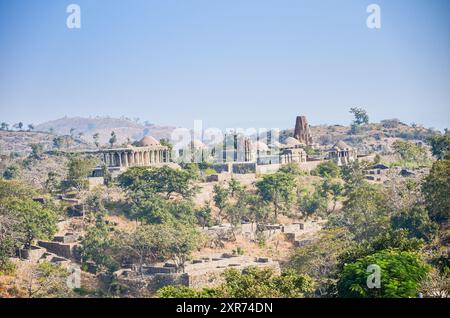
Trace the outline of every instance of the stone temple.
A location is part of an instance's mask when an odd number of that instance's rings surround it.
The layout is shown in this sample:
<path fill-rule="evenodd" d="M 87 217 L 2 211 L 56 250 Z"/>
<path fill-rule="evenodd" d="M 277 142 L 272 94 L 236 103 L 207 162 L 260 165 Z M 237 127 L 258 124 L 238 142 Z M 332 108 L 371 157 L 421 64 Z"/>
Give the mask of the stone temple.
<path fill-rule="evenodd" d="M 298 140 L 301 144 L 310 145 L 313 143 L 311 132 L 306 118 L 305 116 L 297 116 L 296 121 L 294 133 L 294 138 Z"/>
<path fill-rule="evenodd" d="M 132 166 L 155 166 L 168 164 L 170 160 L 170 155 L 168 147 L 162 145 L 154 138 L 150 136 L 145 136 L 139 141 L 138 146 L 129 145 L 125 147 L 104 149 L 85 153 L 97 156 L 101 161 L 111 172 L 120 171 Z M 102 169 L 101 166 L 95 169 L 92 176 L 102 176 Z"/>

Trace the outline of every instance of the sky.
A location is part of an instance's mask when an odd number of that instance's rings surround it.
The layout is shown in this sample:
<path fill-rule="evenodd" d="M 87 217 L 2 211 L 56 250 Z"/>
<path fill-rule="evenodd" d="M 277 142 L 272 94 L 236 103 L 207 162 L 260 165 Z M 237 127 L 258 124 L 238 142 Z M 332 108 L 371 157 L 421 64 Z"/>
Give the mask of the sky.
<path fill-rule="evenodd" d="M 223 128 L 240 127 L 293 128 L 296 115 L 306 115 L 311 124 L 349 124 L 352 118 L 350 107 L 364 107 L 373 122 L 395 117 L 408 124 L 413 122 L 440 129 L 450 126 L 450 1 L 444 0 L 341 0 L 128 0 L 58 0 L 0 0 L 0 121 L 32 123 L 36 124 L 65 116 L 103 116 L 139 118 L 157 124 L 192 128 L 194 120 L 203 120 L 203 126 Z M 81 7 L 81 29 L 68 29 L 66 7 L 73 2 Z M 381 10 L 381 29 L 369 29 L 366 24 L 368 4 L 378 4 Z"/>

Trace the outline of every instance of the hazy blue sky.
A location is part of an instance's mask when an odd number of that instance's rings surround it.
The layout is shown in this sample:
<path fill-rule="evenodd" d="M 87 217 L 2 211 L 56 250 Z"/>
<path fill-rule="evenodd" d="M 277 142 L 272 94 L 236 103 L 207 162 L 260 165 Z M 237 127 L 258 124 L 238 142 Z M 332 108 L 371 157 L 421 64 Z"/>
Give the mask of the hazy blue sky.
<path fill-rule="evenodd" d="M 415 122 L 440 129 L 450 126 L 450 0 L 303 1 L 299 0 L 98 0 L 45 1 L 0 0 L 0 121 L 36 123 L 64 116 L 92 116 L 101 115 L 138 117 L 155 123 L 191 127 L 194 119 L 204 119 L 205 125 L 219 127 L 293 127 L 296 114 L 305 114 L 312 124 L 329 123 L 347 124 L 351 119 L 348 109 L 353 106 L 365 107 L 373 121 L 396 117 L 407 123 Z M 66 24 L 66 6 L 74 2 L 81 6 L 81 29 L 67 29 Z M 382 24 L 381 30 L 367 29 L 367 6 L 372 3 L 380 4 Z"/>

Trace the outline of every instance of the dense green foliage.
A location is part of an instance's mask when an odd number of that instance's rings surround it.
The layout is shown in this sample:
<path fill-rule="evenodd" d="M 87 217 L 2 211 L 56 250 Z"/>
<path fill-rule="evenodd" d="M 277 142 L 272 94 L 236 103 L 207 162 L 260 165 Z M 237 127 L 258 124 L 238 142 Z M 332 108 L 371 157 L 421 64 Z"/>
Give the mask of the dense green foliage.
<path fill-rule="evenodd" d="M 395 141 L 392 146 L 395 152 L 399 155 L 401 159 L 407 162 L 424 162 L 427 158 L 427 151 L 425 147 L 421 146 L 409 141 Z"/>
<path fill-rule="evenodd" d="M 120 186 L 135 193 L 140 192 L 147 196 L 157 193 L 164 194 L 165 198 L 168 199 L 175 195 L 179 195 L 182 197 L 187 199 L 192 197 L 196 193 L 197 189 L 194 182 L 196 178 L 195 174 L 188 170 L 178 170 L 165 166 L 160 168 L 134 167 L 130 168 L 119 176 L 118 181 Z"/>
<path fill-rule="evenodd" d="M 209 288 L 201 290 L 196 290 L 185 287 L 177 286 L 164 287 L 157 292 L 157 296 L 165 298 L 182 297 L 199 298 L 210 297 L 243 298 L 285 298 L 302 297 L 313 291 L 313 282 L 311 278 L 306 275 L 297 274 L 293 271 L 289 270 L 284 272 L 279 275 L 275 275 L 273 269 L 267 268 L 263 269 L 259 269 L 255 267 L 249 267 L 241 272 L 237 270 L 231 269 L 227 270 L 224 274 L 225 283 L 216 288 Z"/>
<path fill-rule="evenodd" d="M 326 161 L 324 162 L 319 164 L 311 173 L 313 175 L 317 175 L 326 178 L 336 178 L 340 176 L 340 170 L 338 166 L 332 161 Z"/>
<path fill-rule="evenodd" d="M 411 252 L 404 252 L 393 250 L 384 250 L 367 256 L 345 265 L 343 271 L 340 273 L 337 285 L 339 296 L 344 297 L 386 297 L 390 298 L 401 297 L 417 297 L 418 290 L 420 281 L 424 278 L 430 269 L 429 265 L 424 262 L 417 253 Z M 370 289 L 367 285 L 368 275 L 367 270 L 368 266 L 374 264 L 381 268 L 380 278 L 381 288 L 374 288 Z"/>
<path fill-rule="evenodd" d="M 443 135 L 438 135 L 428 138 L 428 142 L 430 143 L 432 149 L 432 153 L 437 159 L 442 160 L 446 158 L 450 152 L 450 134 L 448 131 Z"/>
<path fill-rule="evenodd" d="M 443 222 L 449 219 L 450 211 L 450 160 L 435 161 L 429 175 L 425 178 L 425 182 L 423 184 L 422 191 L 424 195 L 429 214 L 432 219 L 439 222 Z"/>
<path fill-rule="evenodd" d="M 56 231 L 56 223 L 58 219 L 58 214 L 54 207 L 49 204 L 45 205 L 32 200 L 35 191 L 18 182 L 0 180 L 0 268 L 7 265 L 7 257 L 14 255 L 16 248 L 29 248 L 36 239 L 50 239 Z"/>
<path fill-rule="evenodd" d="M 256 186 L 263 200 L 273 205 L 275 216 L 277 219 L 278 213 L 288 209 L 294 200 L 295 180 L 293 176 L 289 174 L 281 172 L 277 173 L 270 174 L 263 176 L 262 180 L 261 180 L 256 183 Z"/>
<path fill-rule="evenodd" d="M 96 165 L 97 160 L 93 158 L 84 158 L 76 156 L 71 158 L 68 165 L 67 186 L 69 187 L 73 187 L 78 190 L 87 189 L 88 185 L 88 177 Z"/>

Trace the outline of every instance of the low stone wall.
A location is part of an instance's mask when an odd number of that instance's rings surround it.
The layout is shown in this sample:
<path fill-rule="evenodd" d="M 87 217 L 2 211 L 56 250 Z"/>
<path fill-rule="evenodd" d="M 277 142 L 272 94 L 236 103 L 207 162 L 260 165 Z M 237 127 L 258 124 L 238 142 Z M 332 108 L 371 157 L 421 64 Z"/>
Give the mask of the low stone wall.
<path fill-rule="evenodd" d="M 232 166 L 232 172 L 237 174 L 241 174 L 256 173 L 256 167 L 257 167 L 256 163 L 249 163 L 245 162 L 243 163 L 233 163 Z"/>
<path fill-rule="evenodd" d="M 43 248 L 38 246 L 31 246 L 30 249 L 20 249 L 17 254 L 20 258 L 28 260 L 31 262 L 35 263 L 46 253 L 46 249 Z"/>
<path fill-rule="evenodd" d="M 260 174 L 264 174 L 273 173 L 278 171 L 282 165 L 280 164 L 270 164 L 266 165 L 258 165 L 256 168 L 256 173 Z"/>
<path fill-rule="evenodd" d="M 219 174 L 213 174 L 206 177 L 206 182 L 218 182 L 227 181 L 231 179 L 231 174 L 225 173 L 221 173 Z"/>
<path fill-rule="evenodd" d="M 38 241 L 38 245 L 41 247 L 45 248 L 49 252 L 61 257 L 69 259 L 72 258 L 78 259 L 78 254 L 77 250 L 76 245 L 72 244 L 68 244 L 56 242 L 40 241 Z"/>
<path fill-rule="evenodd" d="M 272 268 L 277 276 L 280 274 L 280 267 L 278 262 L 266 257 L 233 256 L 230 252 L 229 254 L 211 255 L 210 257 L 194 260 L 190 263 L 186 264 L 184 273 L 175 273 L 173 268 L 169 263 L 161 264 L 157 264 L 145 267 L 143 276 L 135 272 L 128 270 L 120 270 L 115 273 L 120 281 L 128 285 L 139 278 L 143 278 L 149 282 L 147 288 L 153 292 L 167 285 L 182 285 L 193 288 L 213 287 L 219 285 L 224 280 L 223 273 L 228 269 L 233 268 L 242 271 L 251 266 L 255 266 L 261 268 Z"/>
<path fill-rule="evenodd" d="M 212 167 L 216 172 L 220 173 L 224 173 L 224 172 L 228 173 L 231 172 L 230 164 L 228 163 L 216 163 L 212 165 Z"/>

